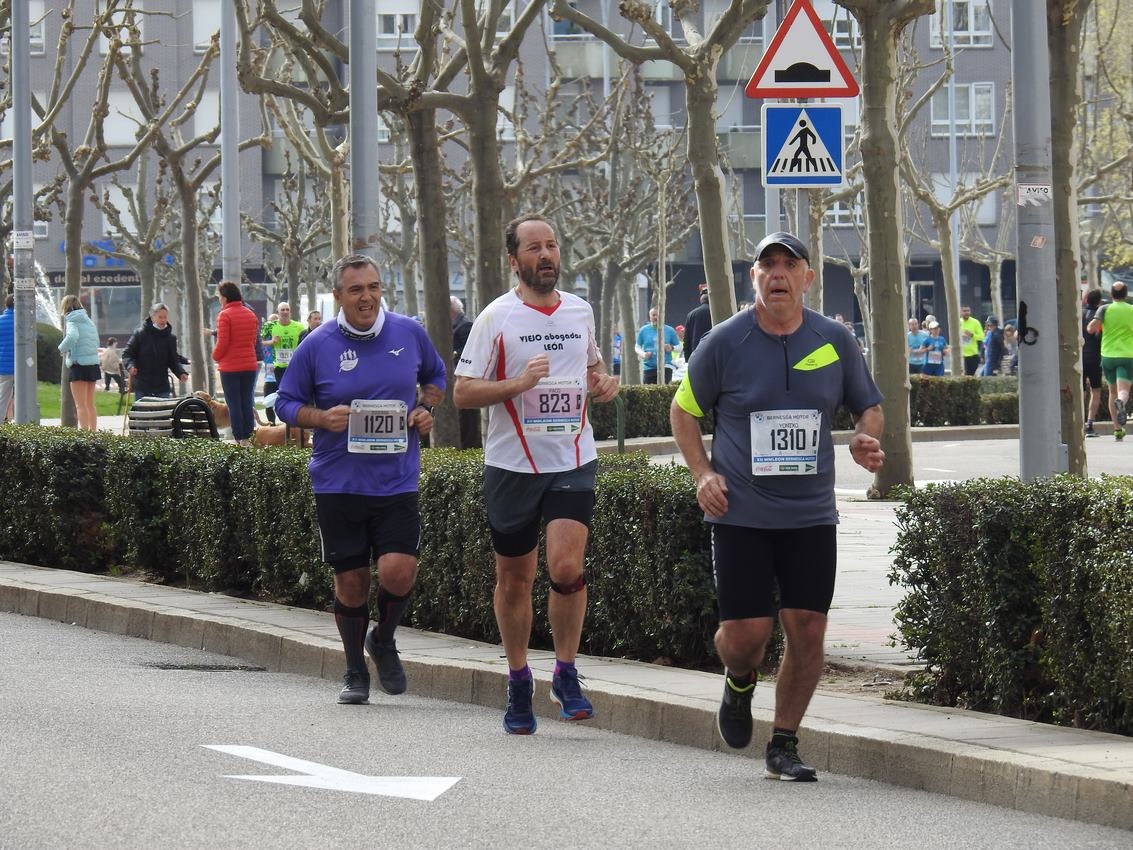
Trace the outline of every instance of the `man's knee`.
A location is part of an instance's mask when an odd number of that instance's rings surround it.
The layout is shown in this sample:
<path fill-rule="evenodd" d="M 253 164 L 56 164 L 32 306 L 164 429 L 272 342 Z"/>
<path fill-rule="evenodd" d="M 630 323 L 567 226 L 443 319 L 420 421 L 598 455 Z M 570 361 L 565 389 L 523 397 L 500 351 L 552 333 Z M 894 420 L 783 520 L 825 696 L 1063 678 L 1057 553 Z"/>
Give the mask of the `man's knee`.
<path fill-rule="evenodd" d="M 806 651 L 822 651 L 824 644 L 827 616 L 818 612 L 801 609 L 783 609 L 780 613 L 780 619 L 788 643 L 793 645 L 797 650 Z"/>
<path fill-rule="evenodd" d="M 715 643 L 719 655 L 736 654 L 751 657 L 758 655 L 761 659 L 772 634 L 773 620 L 769 618 L 751 618 L 721 621 L 715 636 Z"/>

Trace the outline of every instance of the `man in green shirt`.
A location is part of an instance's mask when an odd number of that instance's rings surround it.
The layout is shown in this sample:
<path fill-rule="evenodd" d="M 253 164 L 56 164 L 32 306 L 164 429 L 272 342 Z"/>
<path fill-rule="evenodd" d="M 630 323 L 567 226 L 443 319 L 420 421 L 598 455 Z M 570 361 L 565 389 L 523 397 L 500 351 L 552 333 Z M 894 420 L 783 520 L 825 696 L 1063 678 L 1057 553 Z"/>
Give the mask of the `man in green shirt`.
<path fill-rule="evenodd" d="M 979 320 L 972 316 L 970 306 L 961 306 L 960 340 L 961 340 L 965 374 L 969 376 L 974 376 L 979 366 L 981 353 L 981 344 L 984 334 L 984 329 Z"/>
<path fill-rule="evenodd" d="M 1109 410 L 1115 426 L 1114 436 L 1118 440 L 1124 439 L 1127 416 L 1126 408 L 1133 379 L 1133 304 L 1128 303 L 1128 286 L 1119 280 L 1111 288 L 1112 303 L 1102 306 L 1086 328 L 1089 333 L 1102 333 L 1101 346 L 1101 362 L 1103 375 L 1109 389 Z"/>
<path fill-rule="evenodd" d="M 273 335 L 270 344 L 274 354 L 274 368 L 276 383 L 280 383 L 294 351 L 298 346 L 304 327 L 298 323 L 291 320 L 291 308 L 287 302 L 281 302 L 277 308 L 279 319 L 274 323 L 272 331 Z"/>

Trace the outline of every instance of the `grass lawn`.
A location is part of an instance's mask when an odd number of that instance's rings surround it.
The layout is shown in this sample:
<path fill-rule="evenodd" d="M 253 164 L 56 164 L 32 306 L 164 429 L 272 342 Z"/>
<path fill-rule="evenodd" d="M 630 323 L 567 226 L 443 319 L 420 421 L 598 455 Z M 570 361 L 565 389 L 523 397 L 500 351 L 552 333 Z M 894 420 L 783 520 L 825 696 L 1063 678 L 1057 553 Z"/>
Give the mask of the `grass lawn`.
<path fill-rule="evenodd" d="M 43 382 L 39 382 L 37 386 L 37 393 L 40 410 L 40 418 L 45 419 L 54 419 L 60 417 L 60 411 L 61 389 L 60 385 Z M 101 416 L 116 415 L 119 396 L 116 385 L 112 383 L 110 392 L 101 391 L 102 383 L 98 382 L 95 394 L 95 403 L 97 414 Z"/>

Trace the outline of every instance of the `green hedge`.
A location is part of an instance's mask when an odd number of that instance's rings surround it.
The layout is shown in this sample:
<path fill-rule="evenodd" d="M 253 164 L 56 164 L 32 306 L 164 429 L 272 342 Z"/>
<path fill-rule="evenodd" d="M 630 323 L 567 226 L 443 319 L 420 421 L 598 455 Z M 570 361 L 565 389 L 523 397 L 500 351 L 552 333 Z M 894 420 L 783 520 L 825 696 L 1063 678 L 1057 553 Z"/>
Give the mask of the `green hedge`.
<path fill-rule="evenodd" d="M 32 426 L 0 426 L 0 492 L 5 492 L 5 509 L 0 519 L 0 558 L 98 573 L 116 566 L 143 570 L 158 580 L 323 609 L 331 602 L 331 575 L 320 559 L 314 504 L 306 469 L 309 452 L 295 449 L 247 450 L 208 440 L 133 439 Z M 696 504 L 694 483 L 684 467 L 650 465 L 645 455 L 601 455 L 596 509 L 587 561 L 590 606 L 582 651 L 650 660 L 663 656 L 690 666 L 715 665 L 713 638 L 717 620 L 707 530 Z M 499 641 L 492 608 L 494 564 L 481 495 L 483 453 L 441 449 L 424 451 L 421 483 L 422 545 L 420 578 L 408 621 L 414 626 L 491 642 Z M 537 584 L 534 645 L 548 647 L 545 568 Z"/>
<path fill-rule="evenodd" d="M 1133 735 L 1133 549 L 1128 522 L 1133 505 L 1133 477 L 1090 480 L 1059 476 L 1025 485 L 1014 479 L 982 480 L 943 486 L 933 485 L 910 494 L 898 512 L 899 533 L 890 581 L 908 590 L 895 615 L 902 641 L 927 663 L 926 672 L 911 683 L 910 696 L 921 701 Z"/>
<path fill-rule="evenodd" d="M 911 391 L 910 400 L 911 421 L 916 426 L 968 425 L 1013 423 L 1018 421 L 1017 404 L 1012 414 L 1012 401 L 997 395 L 989 401 L 988 389 L 1014 390 L 1018 380 L 1013 377 L 977 378 L 973 377 L 945 378 L 910 376 Z M 625 403 L 625 438 L 670 436 L 669 409 L 678 384 L 623 386 L 620 393 Z M 613 439 L 617 437 L 616 404 L 593 404 L 590 414 L 596 440 Z M 835 430 L 848 430 L 853 427 L 850 413 L 843 408 L 837 412 L 834 424 Z M 702 431 L 711 433 L 712 423 L 710 414 L 702 421 Z"/>

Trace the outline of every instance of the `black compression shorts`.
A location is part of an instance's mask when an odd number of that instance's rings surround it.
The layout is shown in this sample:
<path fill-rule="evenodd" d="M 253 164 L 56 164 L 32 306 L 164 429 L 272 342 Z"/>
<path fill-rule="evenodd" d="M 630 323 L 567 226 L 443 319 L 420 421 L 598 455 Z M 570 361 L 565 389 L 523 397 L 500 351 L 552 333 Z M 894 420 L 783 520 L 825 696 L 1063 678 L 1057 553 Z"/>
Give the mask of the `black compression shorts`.
<path fill-rule="evenodd" d="M 712 524 L 712 555 L 721 621 L 776 616 L 775 588 L 778 584 L 781 608 L 809 610 L 824 614 L 828 613 L 833 595 L 836 571 L 836 525 L 826 525 L 795 529 L 759 529 L 723 524 Z"/>

